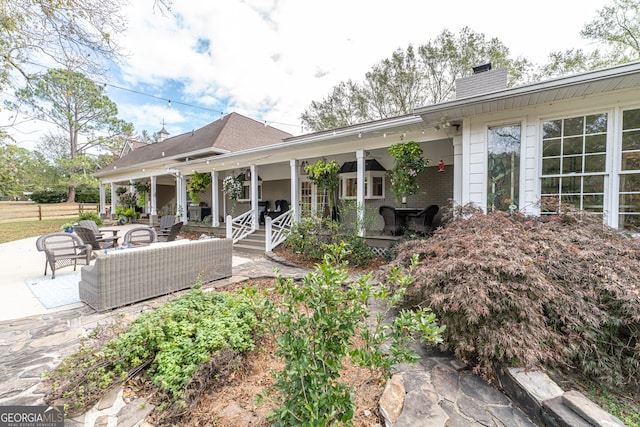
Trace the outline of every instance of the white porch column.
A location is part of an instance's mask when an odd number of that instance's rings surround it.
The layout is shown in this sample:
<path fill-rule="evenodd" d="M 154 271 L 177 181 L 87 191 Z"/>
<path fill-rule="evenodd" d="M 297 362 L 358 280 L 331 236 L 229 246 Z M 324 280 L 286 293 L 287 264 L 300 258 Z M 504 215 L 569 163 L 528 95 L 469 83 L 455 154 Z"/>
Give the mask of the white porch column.
<path fill-rule="evenodd" d="M 258 176 L 257 169 L 255 165 L 251 165 L 250 170 L 251 178 L 250 176 L 251 204 L 251 208 L 253 211 L 253 230 L 259 230 L 259 220 L 258 197 L 259 193 L 258 188 Z"/>
<path fill-rule="evenodd" d="M 290 205 L 293 210 L 293 222 L 295 223 L 299 222 L 300 218 L 300 213 L 301 209 L 300 202 L 299 190 L 300 184 L 298 171 L 299 169 L 299 161 L 295 159 L 291 159 L 290 162 L 291 189 L 291 205 Z"/>
<path fill-rule="evenodd" d="M 176 176 L 176 195 L 177 207 L 176 205 L 177 214 L 180 219 L 184 224 L 188 224 L 188 217 L 187 219 L 188 210 L 186 192 L 186 181 L 185 177 L 181 174 Z"/>
<path fill-rule="evenodd" d="M 214 170 L 211 174 L 212 199 L 212 226 L 216 227 L 220 226 L 220 222 L 219 218 L 220 216 L 219 191 L 219 181 L 218 183 L 219 176 L 219 172 Z"/>
<path fill-rule="evenodd" d="M 99 215 L 105 214 L 106 212 L 106 203 L 105 184 L 101 181 L 100 180 L 99 189 Z"/>
<path fill-rule="evenodd" d="M 114 218 L 116 214 L 116 208 L 118 200 L 116 190 L 116 185 L 113 181 L 111 184 L 111 201 L 110 214 L 112 218 Z"/>
<path fill-rule="evenodd" d="M 365 193 L 365 157 L 364 150 L 356 150 L 357 170 L 357 198 L 356 196 L 357 208 L 358 234 L 360 237 L 364 237 L 365 233 L 364 224 Z"/>
<path fill-rule="evenodd" d="M 153 224 L 157 219 L 158 214 L 157 213 L 157 176 L 150 176 L 150 189 L 149 193 L 150 201 L 150 223 Z"/>
<path fill-rule="evenodd" d="M 463 205 L 463 147 L 462 143 L 463 139 L 462 136 L 453 136 L 454 162 L 454 168 L 453 199 L 457 205 Z"/>
<path fill-rule="evenodd" d="M 155 176 L 151 176 L 150 179 L 150 196 L 151 210 L 150 214 L 153 216 L 157 216 L 157 177 Z"/>

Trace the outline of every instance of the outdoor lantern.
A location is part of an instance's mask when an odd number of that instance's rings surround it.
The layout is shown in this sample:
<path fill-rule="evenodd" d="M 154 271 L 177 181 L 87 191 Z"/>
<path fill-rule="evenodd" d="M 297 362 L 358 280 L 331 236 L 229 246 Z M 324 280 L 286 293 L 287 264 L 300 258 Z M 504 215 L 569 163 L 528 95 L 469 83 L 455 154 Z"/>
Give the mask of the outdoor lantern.
<path fill-rule="evenodd" d="M 303 160 L 300 164 L 300 175 L 308 175 L 307 171 L 306 170 L 306 166 L 310 165 L 309 164 L 306 160 Z"/>
<path fill-rule="evenodd" d="M 438 172 L 445 172 L 444 166 L 446 165 L 444 164 L 443 160 L 440 160 L 438 163 Z"/>

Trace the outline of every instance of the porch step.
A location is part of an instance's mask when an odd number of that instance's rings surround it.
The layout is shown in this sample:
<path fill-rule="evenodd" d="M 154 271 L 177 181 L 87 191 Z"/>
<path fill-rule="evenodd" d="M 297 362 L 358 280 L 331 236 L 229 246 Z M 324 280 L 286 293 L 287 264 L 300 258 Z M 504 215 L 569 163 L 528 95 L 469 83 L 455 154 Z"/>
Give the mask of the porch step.
<path fill-rule="evenodd" d="M 238 242 L 233 245 L 234 250 L 246 253 L 256 253 L 263 254 L 265 251 L 265 232 L 262 230 L 257 230 L 249 235 L 244 239 Z"/>

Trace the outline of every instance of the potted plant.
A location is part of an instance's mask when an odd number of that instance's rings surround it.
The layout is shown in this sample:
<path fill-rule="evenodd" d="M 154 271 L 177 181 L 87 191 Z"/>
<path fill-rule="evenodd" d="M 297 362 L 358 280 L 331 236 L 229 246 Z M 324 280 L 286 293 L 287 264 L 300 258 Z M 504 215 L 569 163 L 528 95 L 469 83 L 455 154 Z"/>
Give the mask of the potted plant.
<path fill-rule="evenodd" d="M 211 183 L 211 175 L 208 173 L 204 173 L 194 172 L 194 174 L 190 176 L 190 179 L 187 185 L 187 189 L 190 197 L 193 202 L 196 203 L 200 202 L 199 194 L 203 192 Z"/>
<path fill-rule="evenodd" d="M 125 192 L 119 196 L 119 200 L 121 205 L 116 208 L 116 214 L 119 216 L 120 220 L 119 222 L 131 222 L 135 216 L 135 208 L 137 204 L 137 197 L 135 193 Z"/>
<path fill-rule="evenodd" d="M 418 174 L 426 168 L 430 160 L 422 157 L 423 151 L 418 142 L 410 141 L 410 142 L 395 144 L 388 148 L 389 153 L 395 158 L 395 162 L 394 166 L 389 173 L 391 181 L 390 191 L 396 197 L 396 201 L 401 200 L 406 204 L 406 196 L 419 193 L 419 186 L 417 182 Z"/>
<path fill-rule="evenodd" d="M 336 205 L 336 194 L 340 184 L 339 175 L 340 167 L 338 163 L 334 160 L 327 162 L 322 159 L 318 159 L 314 165 L 305 166 L 305 170 L 308 174 L 309 180 L 317 185 L 318 189 L 322 191 L 326 189 L 329 202 L 329 210 L 332 216 L 334 215 L 334 209 Z"/>
<path fill-rule="evenodd" d="M 64 231 L 68 233 L 72 233 L 73 231 L 74 224 L 67 222 L 62 225 L 60 229 L 62 230 L 60 231 Z"/>

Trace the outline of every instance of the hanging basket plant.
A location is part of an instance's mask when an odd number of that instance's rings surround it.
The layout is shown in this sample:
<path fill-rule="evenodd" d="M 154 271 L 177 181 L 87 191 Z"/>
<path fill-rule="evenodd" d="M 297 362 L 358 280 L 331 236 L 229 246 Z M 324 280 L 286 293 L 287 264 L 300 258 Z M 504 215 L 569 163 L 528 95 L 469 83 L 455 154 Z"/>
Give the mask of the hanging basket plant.
<path fill-rule="evenodd" d="M 309 165 L 305 166 L 305 172 L 307 172 L 310 181 L 317 185 L 318 189 L 322 191 L 326 190 L 328 195 L 330 212 L 333 212 L 335 205 L 337 188 L 338 190 L 340 184 L 339 175 L 340 167 L 338 163 L 334 160 L 327 162 L 322 159 L 318 159 L 314 165 Z"/>
<path fill-rule="evenodd" d="M 210 186 L 211 182 L 211 175 L 208 173 L 203 173 L 195 172 L 191 176 L 188 184 L 187 185 L 187 189 L 189 193 L 190 198 L 194 203 L 198 203 L 200 201 L 199 194 L 203 192 L 206 188 Z"/>
<path fill-rule="evenodd" d="M 411 141 L 393 145 L 388 148 L 389 153 L 395 158 L 395 163 L 393 168 L 389 173 L 391 181 L 390 192 L 399 200 L 404 197 L 418 193 L 420 188 L 417 181 L 418 174 L 424 170 L 428 165 L 431 160 L 422 158 L 423 151 L 418 142 Z"/>
<path fill-rule="evenodd" d="M 242 181 L 238 178 L 230 175 L 223 178 L 223 192 L 225 196 L 234 201 L 238 200 L 240 198 L 242 191 Z"/>
<path fill-rule="evenodd" d="M 146 182 L 138 181 L 134 181 L 130 183 L 135 189 L 139 197 L 138 202 L 138 206 L 144 207 L 146 200 L 146 196 L 150 191 L 150 183 Z"/>

